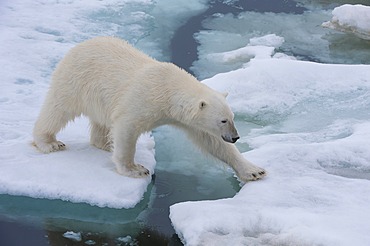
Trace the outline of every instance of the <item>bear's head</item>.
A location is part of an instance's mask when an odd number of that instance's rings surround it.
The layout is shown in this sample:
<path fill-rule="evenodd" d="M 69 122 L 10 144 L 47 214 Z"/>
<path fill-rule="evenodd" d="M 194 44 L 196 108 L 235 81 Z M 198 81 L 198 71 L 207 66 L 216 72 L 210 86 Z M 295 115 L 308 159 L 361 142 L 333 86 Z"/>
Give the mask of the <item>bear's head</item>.
<path fill-rule="evenodd" d="M 230 143 L 234 143 L 240 138 L 234 124 L 234 115 L 226 101 L 227 93 L 223 93 L 213 92 L 215 93 L 207 94 L 206 98 L 201 98 L 198 103 L 199 111 L 195 121 L 196 126 L 202 130 L 221 138 L 225 141 Z"/>

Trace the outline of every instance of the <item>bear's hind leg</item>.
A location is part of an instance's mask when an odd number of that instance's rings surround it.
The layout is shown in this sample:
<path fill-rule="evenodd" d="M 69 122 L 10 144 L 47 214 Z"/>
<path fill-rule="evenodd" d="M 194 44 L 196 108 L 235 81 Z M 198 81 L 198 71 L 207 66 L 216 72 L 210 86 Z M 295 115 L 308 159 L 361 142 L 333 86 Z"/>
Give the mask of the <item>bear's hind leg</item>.
<path fill-rule="evenodd" d="M 58 109 L 58 107 L 54 107 L 52 102 L 50 106 L 50 100 L 47 100 L 43 106 L 39 116 L 35 124 L 33 131 L 33 136 L 34 140 L 32 144 L 39 149 L 42 153 L 48 153 L 56 151 L 63 150 L 66 148 L 65 144 L 60 141 L 56 140 L 56 134 L 71 120 L 76 117 L 67 112 L 63 110 Z"/>
<path fill-rule="evenodd" d="M 111 151 L 111 146 L 112 144 L 109 136 L 110 132 L 108 128 L 100 125 L 96 123 L 91 121 L 90 124 L 91 124 L 90 143 L 96 147 L 103 150 L 110 151 Z"/>

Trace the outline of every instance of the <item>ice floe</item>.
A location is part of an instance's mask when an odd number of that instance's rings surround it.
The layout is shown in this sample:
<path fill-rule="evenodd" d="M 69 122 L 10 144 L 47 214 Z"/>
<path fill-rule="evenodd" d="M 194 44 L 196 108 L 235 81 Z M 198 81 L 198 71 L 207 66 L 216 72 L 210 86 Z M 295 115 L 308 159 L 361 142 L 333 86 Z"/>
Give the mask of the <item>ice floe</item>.
<path fill-rule="evenodd" d="M 351 33 L 361 38 L 366 40 L 370 40 L 370 6 L 346 4 L 335 8 L 332 12 L 333 16 L 331 20 L 323 23 L 322 26 L 343 32 Z"/>

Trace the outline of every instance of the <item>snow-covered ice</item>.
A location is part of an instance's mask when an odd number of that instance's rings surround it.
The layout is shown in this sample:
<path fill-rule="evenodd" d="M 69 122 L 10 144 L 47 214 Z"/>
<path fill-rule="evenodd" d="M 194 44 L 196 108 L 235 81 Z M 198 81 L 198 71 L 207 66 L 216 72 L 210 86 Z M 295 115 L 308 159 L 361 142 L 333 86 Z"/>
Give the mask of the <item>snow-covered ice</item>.
<path fill-rule="evenodd" d="M 248 143 L 253 150 L 243 153 L 245 157 L 268 170 L 268 176 L 264 180 L 246 184 L 234 198 L 212 201 L 188 202 L 171 205 L 170 218 L 177 232 L 187 245 L 367 245 L 369 241 L 370 217 L 370 185 L 370 65 L 334 65 L 272 58 L 270 59 L 253 59 L 242 68 L 235 71 L 217 75 L 203 82 L 217 90 L 229 92 L 229 102 L 237 115 L 266 126 L 252 130 L 248 135 L 242 137 L 241 141 Z"/>
<path fill-rule="evenodd" d="M 170 217 L 177 233 L 187 245 L 365 245 L 370 241 L 370 166 L 370 65 L 321 64 L 294 60 L 307 56 L 310 60 L 345 62 L 349 59 L 368 56 L 368 47 L 363 42 L 355 52 L 341 43 L 334 43 L 338 39 L 332 30 L 320 27 L 321 23 L 330 19 L 331 11 L 315 8 L 298 15 L 271 13 L 244 12 L 236 16 L 231 14 L 215 15 L 202 23 L 205 29 L 194 35 L 199 43 L 199 60 L 193 64 L 193 71 L 202 78 L 214 77 L 202 81 L 217 90 L 229 92 L 228 100 L 236 114 L 236 120 L 244 129 L 238 144 L 248 151 L 243 154 L 246 158 L 267 169 L 270 174 L 263 180 L 245 184 L 233 198 L 210 201 L 183 202 L 171 206 Z M 135 206 L 142 198 L 151 179 L 132 179 L 118 175 L 108 153 L 90 146 L 88 121 L 83 118 L 71 123 L 58 137 L 67 144 L 68 150 L 47 155 L 38 152 L 30 145 L 32 128 L 48 88 L 51 73 L 56 64 L 71 47 L 84 40 L 99 35 L 112 35 L 123 37 L 145 52 L 161 60 L 169 60 L 168 43 L 175 30 L 191 16 L 205 10 L 207 1 L 136 0 L 82 1 L 14 1 L 1 2 L 0 27 L 0 73 L 2 80 L 0 84 L 0 193 L 87 203 L 101 207 L 126 208 Z M 162 169 L 198 180 L 202 184 L 198 188 L 205 194 L 211 186 L 222 191 L 222 182 L 215 184 L 211 176 L 218 174 L 230 177 L 230 173 L 199 158 L 199 167 L 185 161 L 175 163 L 164 149 L 158 158 L 166 163 Z M 154 142 L 150 133 L 142 136 L 138 144 L 136 160 L 154 171 Z M 142 207 L 135 210 L 120 210 L 86 220 L 88 224 L 96 223 L 97 231 L 101 229 L 102 218 L 118 224 L 136 218 Z M 354 15 L 352 7 L 340 7 L 332 12 L 340 20 L 353 24 L 353 16 L 363 16 L 360 12 Z M 91 215 L 77 210 L 73 215 L 54 215 L 51 208 L 42 218 L 66 217 L 72 220 L 82 220 Z M 164 134 L 158 133 L 158 139 L 169 142 L 178 140 L 178 132 L 174 130 Z M 194 150 L 183 150 L 180 143 L 175 153 L 191 156 Z M 135 240 L 131 235 L 116 239 L 124 243 Z M 353 30 L 360 31 L 359 21 Z M 117 214 L 129 213 L 126 219 Z M 7 204 L 6 208 L 12 209 L 12 204 Z M 40 215 L 34 211 L 32 217 Z"/>
<path fill-rule="evenodd" d="M 0 156 L 1 160 L 0 193 L 5 194 L 28 196 L 36 198 L 58 199 L 77 203 L 82 202 L 102 207 L 121 208 L 130 208 L 135 206 L 142 198 L 151 180 L 150 177 L 143 179 L 135 179 L 122 176 L 117 173 L 111 158 L 111 153 L 99 150 L 89 145 L 88 123 L 84 120 L 78 120 L 74 123 L 69 125 L 59 136 L 67 145 L 67 150 L 48 154 L 43 154 L 37 151 L 31 144 L 32 120 L 18 119 L 25 114 L 14 109 L 12 116 L 9 112 L 1 115 L 8 118 L 0 120 L 8 127 L 2 135 Z M 140 138 L 137 145 L 136 161 L 143 164 L 153 173 L 155 164 L 154 153 L 154 140 L 148 133 Z M 31 111 L 30 107 L 25 109 Z"/>
<path fill-rule="evenodd" d="M 333 16 L 331 20 L 323 23 L 321 26 L 344 32 L 351 33 L 357 36 L 366 40 L 370 40 L 370 6 L 346 4 L 335 8 L 332 12 Z"/>
<path fill-rule="evenodd" d="M 220 91 L 227 91 L 232 95 L 228 98 L 231 106 L 234 111 L 248 117 L 271 122 L 276 122 L 289 116 L 290 120 L 297 115 L 299 118 L 312 116 L 308 114 L 311 110 L 318 111 L 324 106 L 337 111 L 333 112 L 339 116 L 346 113 L 345 117 L 349 115 L 357 113 L 356 117 L 368 117 L 367 109 L 369 102 L 366 98 L 370 84 L 369 83 L 369 65 L 343 65 L 323 64 L 285 59 L 253 59 L 252 61 L 244 65 L 245 68 L 230 72 L 216 75 L 213 78 L 204 80 L 204 83 Z M 330 119 L 331 115 L 327 112 L 324 112 L 321 120 Z M 326 123 L 321 121 L 320 126 Z M 317 115 L 321 112 L 313 112 Z M 308 127 L 306 124 L 301 127 Z"/>

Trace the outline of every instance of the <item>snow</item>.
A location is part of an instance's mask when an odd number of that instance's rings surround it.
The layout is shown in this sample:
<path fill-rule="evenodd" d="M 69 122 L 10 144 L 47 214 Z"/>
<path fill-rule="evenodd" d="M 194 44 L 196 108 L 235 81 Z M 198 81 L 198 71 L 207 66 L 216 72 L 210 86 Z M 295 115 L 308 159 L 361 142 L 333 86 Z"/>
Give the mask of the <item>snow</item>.
<path fill-rule="evenodd" d="M 333 16 L 331 20 L 322 24 L 322 26 L 336 30 L 348 33 L 352 33 L 357 36 L 366 40 L 370 40 L 370 6 L 346 4 L 335 8 L 332 12 Z"/>
<path fill-rule="evenodd" d="M 204 1 L 183 1 L 178 9 L 169 1 L 133 0 L 119 1 L 115 0 L 103 1 L 38 1 L 6 1 L 1 3 L 0 28 L 0 61 L 2 82 L 0 86 L 0 170 L 0 194 L 7 194 L 37 198 L 58 199 L 78 203 L 82 202 L 101 207 L 122 208 L 133 208 L 142 198 L 152 178 L 134 179 L 121 176 L 115 170 L 109 153 L 94 148 L 89 145 L 89 126 L 86 119 L 78 119 L 57 136 L 69 147 L 66 151 L 44 155 L 31 146 L 33 125 L 37 117 L 47 91 L 52 71 L 58 62 L 70 48 L 84 40 L 97 36 L 110 35 L 123 37 L 150 55 L 163 60 L 168 59 L 167 43 L 174 31 L 190 16 L 203 10 L 205 6 Z M 149 133 L 141 136 L 137 146 L 136 161 L 146 166 L 153 174 L 155 165 L 153 136 Z M 165 24 L 155 20 L 166 14 L 173 19 Z M 163 5 L 173 6 L 163 9 Z M 159 37 L 165 41 L 158 42 Z"/>
<path fill-rule="evenodd" d="M 369 84 L 368 85 L 369 66 L 363 65 L 330 65 L 291 60 L 287 59 L 254 59 L 243 69 L 227 73 L 215 75 L 212 79 L 204 80 L 204 83 L 221 91 L 227 91 L 230 93 L 229 102 L 233 110 L 238 113 L 247 115 L 253 118 L 273 122 L 292 114 L 291 116 L 307 117 L 307 110 L 317 110 L 310 104 L 314 103 L 329 107 L 333 110 L 341 110 L 338 113 L 345 111 L 349 114 L 353 114 L 358 111 L 365 110 L 369 103 L 364 97 L 367 96 Z M 331 100 L 336 100 L 336 103 L 331 103 Z M 358 101 L 360 96 L 363 101 Z M 231 80 L 232 82 L 224 83 Z M 342 97 L 340 101 L 338 97 Z M 352 105 L 354 103 L 359 105 Z"/>
<path fill-rule="evenodd" d="M 229 199 L 180 203 L 170 206 L 170 217 L 176 231 L 186 245 L 367 245 L 370 239 L 368 232 L 370 228 L 370 196 L 365 195 L 370 193 L 370 112 L 370 65 L 344 65 L 324 64 L 282 59 L 259 59 L 255 58 L 237 70 L 215 76 L 202 82 L 217 90 L 229 92 L 228 101 L 239 117 L 244 117 L 262 126 L 252 129 L 249 134 L 242 136 L 241 142 L 248 143 L 252 150 L 243 154 L 246 158 L 268 170 L 268 176 L 262 181 L 247 183 L 235 197 Z"/>
<path fill-rule="evenodd" d="M 363 168 L 369 161 L 369 144 L 367 140 L 370 136 L 370 123 L 355 124 L 353 136 L 340 140 L 314 143 L 300 139 L 291 141 L 298 136 L 286 135 L 270 136 L 260 139 L 256 138 L 250 141 L 263 141 L 263 145 L 244 155 L 249 159 L 266 167 L 269 172 L 269 177 L 262 181 L 245 185 L 239 193 L 233 198 L 224 200 L 180 203 L 172 206 L 170 217 L 177 232 L 188 245 L 315 245 L 367 245 L 370 238 L 368 234 L 370 227 L 368 222 L 370 218 L 368 205 L 370 201 L 369 195 L 370 189 L 369 180 L 348 178 L 332 175 L 327 166 L 333 165 L 340 166 L 341 162 L 354 163 L 353 169 L 357 169 L 355 165 L 359 164 L 358 173 L 363 169 L 368 173 L 369 167 Z"/>

